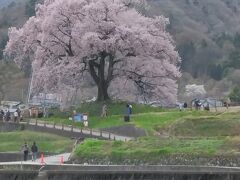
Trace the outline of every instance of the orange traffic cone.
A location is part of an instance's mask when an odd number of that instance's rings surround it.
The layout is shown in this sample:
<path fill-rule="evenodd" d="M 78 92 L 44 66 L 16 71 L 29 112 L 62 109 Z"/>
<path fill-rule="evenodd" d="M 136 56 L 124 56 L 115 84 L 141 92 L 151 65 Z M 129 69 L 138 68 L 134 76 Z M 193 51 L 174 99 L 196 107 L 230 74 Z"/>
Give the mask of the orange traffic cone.
<path fill-rule="evenodd" d="M 41 163 L 42 165 L 45 164 L 44 158 L 44 154 L 42 152 L 41 157 Z"/>
<path fill-rule="evenodd" d="M 61 165 L 64 164 L 64 158 L 65 157 L 61 156 L 60 163 Z"/>

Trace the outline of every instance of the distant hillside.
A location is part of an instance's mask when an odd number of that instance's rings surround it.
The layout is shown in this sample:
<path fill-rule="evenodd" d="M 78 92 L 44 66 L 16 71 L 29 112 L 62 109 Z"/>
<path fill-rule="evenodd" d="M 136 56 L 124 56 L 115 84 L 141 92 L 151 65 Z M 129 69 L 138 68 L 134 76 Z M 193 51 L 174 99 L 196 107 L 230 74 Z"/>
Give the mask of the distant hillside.
<path fill-rule="evenodd" d="M 20 27 L 24 24 L 29 17 L 30 16 L 34 15 L 34 4 L 37 0 L 14 0 L 16 1 L 8 0 L 0 0 L 0 5 L 6 5 L 0 11 L 0 102 L 2 99 L 9 100 L 17 100 L 24 101 L 28 92 L 28 80 L 27 76 L 29 76 L 29 71 L 26 71 L 25 76 L 14 64 L 10 63 L 5 63 L 1 61 L 3 52 L 2 52 L 8 40 L 7 32 L 9 27 L 13 26 Z"/>
<path fill-rule="evenodd" d="M 173 35 L 182 60 L 181 68 L 183 73 L 183 77 L 180 81 L 180 94 L 184 93 L 184 85 L 191 83 L 204 84 L 207 88 L 207 90 L 211 96 L 222 96 L 227 94 L 231 88 L 237 85 L 240 85 L 240 82 L 237 77 L 240 73 L 240 0 L 147 0 L 151 5 L 150 12 L 149 10 L 150 15 L 160 15 L 162 14 L 169 18 L 170 22 L 169 31 Z"/>
<path fill-rule="evenodd" d="M 164 14 L 170 18 L 175 27 L 173 29 L 175 30 L 180 29 L 184 30 L 188 32 L 193 32 L 190 34 L 194 34 L 194 32 L 200 33 L 201 37 L 202 36 L 207 33 L 207 34 L 214 35 L 222 33 L 231 33 L 239 31 L 240 27 L 240 17 L 239 19 L 240 13 L 240 0 L 150 0 L 149 2 L 154 5 L 153 7 L 154 11 L 153 14 Z"/>
<path fill-rule="evenodd" d="M 235 33 L 240 31 L 240 0 L 152 0 L 148 2 L 153 5 L 150 14 L 163 14 L 170 19 L 171 25 L 170 23 L 169 30 L 175 39 L 183 61 L 182 67 L 185 72 L 191 73 L 194 77 L 198 77 L 202 75 L 211 75 L 206 68 L 207 64 L 211 66 L 221 64 L 228 59 L 229 54 L 228 54 L 231 49 L 232 42 L 229 42 L 228 47 L 219 47 L 218 40 L 224 35 L 235 36 Z M 220 77 L 215 79 L 221 79 Z"/>
<path fill-rule="evenodd" d="M 12 3 L 15 2 L 22 1 L 20 0 L 0 0 L 0 8 L 5 7 L 6 7 Z"/>

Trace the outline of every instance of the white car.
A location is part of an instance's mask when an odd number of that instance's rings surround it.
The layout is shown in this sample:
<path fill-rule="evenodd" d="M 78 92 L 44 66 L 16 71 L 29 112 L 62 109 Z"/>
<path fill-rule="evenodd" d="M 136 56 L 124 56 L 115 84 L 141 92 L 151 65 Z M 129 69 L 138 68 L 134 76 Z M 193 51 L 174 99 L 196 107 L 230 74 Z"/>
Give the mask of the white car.
<path fill-rule="evenodd" d="M 1 107 L 0 105 L 0 109 L 4 111 L 6 113 L 8 111 L 11 113 L 17 112 L 16 111 L 19 107 L 20 111 L 24 111 L 23 110 L 27 109 L 27 105 L 23 104 L 20 103 L 22 102 L 8 101 L 3 101 Z"/>

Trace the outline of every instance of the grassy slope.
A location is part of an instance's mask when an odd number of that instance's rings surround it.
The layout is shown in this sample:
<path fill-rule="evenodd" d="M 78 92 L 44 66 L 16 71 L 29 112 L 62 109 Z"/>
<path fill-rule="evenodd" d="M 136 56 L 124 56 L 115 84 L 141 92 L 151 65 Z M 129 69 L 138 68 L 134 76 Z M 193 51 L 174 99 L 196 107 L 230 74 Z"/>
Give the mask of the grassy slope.
<path fill-rule="evenodd" d="M 113 141 L 108 141 L 92 140 L 90 139 L 83 144 L 82 147 L 77 149 L 76 153 L 80 156 L 82 152 L 85 155 L 89 154 L 89 150 L 93 152 L 96 150 L 100 155 L 108 153 L 118 152 L 123 154 L 132 155 L 137 152 L 148 153 L 153 152 L 157 154 L 180 153 L 195 154 L 202 153 L 208 155 L 210 155 L 216 152 L 215 150 L 223 144 L 223 140 L 214 138 L 208 139 L 179 139 L 175 138 L 167 139 L 161 139 L 154 137 L 141 138 L 136 141 L 125 142 Z"/>
<path fill-rule="evenodd" d="M 219 155 L 236 155 L 240 153 L 238 145 L 240 142 L 240 132 L 238 131 L 240 127 L 240 113 L 228 113 L 220 114 L 205 112 L 187 111 L 189 112 L 170 111 L 172 112 L 150 113 L 133 115 L 132 122 L 138 126 L 144 128 L 149 132 L 150 132 L 148 137 L 140 138 L 136 141 L 128 142 L 114 142 L 95 140 L 87 140 L 75 150 L 75 158 L 87 160 L 96 158 L 100 162 L 106 160 L 118 163 L 128 160 L 140 159 L 146 162 L 155 162 L 160 157 L 166 155 L 175 155 L 179 154 L 212 156 Z M 167 137 L 162 137 L 161 132 L 167 133 Z M 110 121 L 110 116 L 109 119 L 104 121 Z"/>
<path fill-rule="evenodd" d="M 45 133 L 39 133 L 27 131 L 19 131 L 15 132 L 4 132 L 0 133 L 0 152 L 7 152 L 11 151 L 15 152 L 19 152 L 21 149 L 22 144 L 26 141 L 30 147 L 34 140 L 37 144 L 40 152 L 45 152 L 58 153 L 62 152 L 71 151 L 72 146 L 73 142 L 69 139 L 58 136 Z"/>

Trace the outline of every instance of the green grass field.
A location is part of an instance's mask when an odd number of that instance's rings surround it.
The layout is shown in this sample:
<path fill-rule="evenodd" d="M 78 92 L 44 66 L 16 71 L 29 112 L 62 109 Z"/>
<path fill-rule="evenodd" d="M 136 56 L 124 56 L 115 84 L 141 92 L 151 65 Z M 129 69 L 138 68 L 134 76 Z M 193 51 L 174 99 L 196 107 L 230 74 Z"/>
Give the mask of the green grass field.
<path fill-rule="evenodd" d="M 27 142 L 29 146 L 31 146 L 34 140 L 37 144 L 39 149 L 39 152 L 45 152 L 56 153 L 69 152 L 72 150 L 73 142 L 67 138 L 65 138 L 58 136 L 50 134 L 44 133 L 39 133 L 28 131 L 19 131 L 15 132 L 1 132 L 0 135 L 0 152 L 20 152 L 21 148 L 21 146 L 25 143 L 23 142 Z"/>
<path fill-rule="evenodd" d="M 137 152 L 147 153 L 168 154 L 175 153 L 198 154 L 200 153 L 206 155 L 211 155 L 220 152 L 220 147 L 227 141 L 226 138 L 216 139 L 218 138 L 186 139 L 180 139 L 176 138 L 166 139 L 161 139 L 154 137 L 145 137 L 139 139 L 136 141 L 125 142 L 115 141 L 105 141 L 88 139 L 87 141 L 83 143 L 82 147 L 76 150 L 76 154 L 86 156 L 91 152 L 99 153 L 99 155 L 111 153 L 115 151 L 122 152 L 123 154 L 127 154 L 132 155 Z"/>
<path fill-rule="evenodd" d="M 142 138 L 137 141 L 126 142 L 112 141 L 106 141 L 94 140 L 90 139 L 86 141 L 80 146 L 75 150 L 75 158 L 87 161 L 91 159 L 96 159 L 100 162 L 105 160 L 103 159 L 109 159 L 110 162 L 120 163 L 126 160 L 132 161 L 135 159 L 139 159 L 149 163 L 153 162 L 161 156 L 177 154 L 182 154 L 194 156 L 195 155 L 210 156 L 220 154 L 222 153 L 221 148 L 228 142 L 226 138 L 219 139 L 217 138 L 213 138 L 209 139 L 205 138 L 199 139 L 180 139 L 176 138 L 168 139 L 160 139 L 156 137 L 145 137 L 147 138 Z"/>

